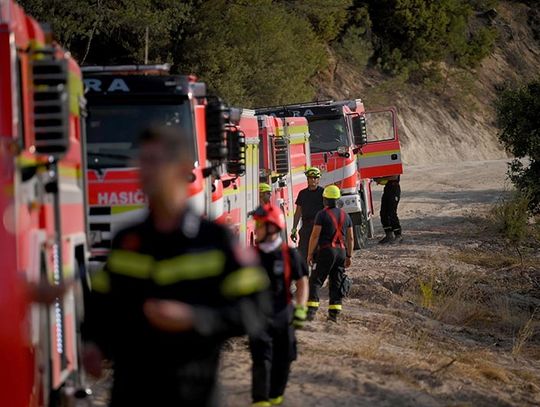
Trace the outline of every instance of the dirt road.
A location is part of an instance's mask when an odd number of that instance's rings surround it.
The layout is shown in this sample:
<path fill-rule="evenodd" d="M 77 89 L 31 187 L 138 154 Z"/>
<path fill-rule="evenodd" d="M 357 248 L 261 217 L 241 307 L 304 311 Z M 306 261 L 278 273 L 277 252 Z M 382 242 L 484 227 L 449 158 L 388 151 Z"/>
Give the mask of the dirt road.
<path fill-rule="evenodd" d="M 405 237 L 403 244 L 382 247 L 371 241 L 368 248 L 356 254 L 349 273 L 355 283 L 350 296 L 345 303 L 343 320 L 336 325 L 325 320 L 326 296 L 316 320 L 299 333 L 299 357 L 293 366 L 285 406 L 368 406 L 513 406 L 540 405 L 540 341 L 539 312 L 530 316 L 540 303 L 540 261 L 529 261 L 518 267 L 516 258 L 494 243 L 490 233 L 482 233 L 485 222 L 483 216 L 510 188 L 505 180 L 506 164 L 503 160 L 482 162 L 408 167 L 402 179 L 402 199 L 399 210 Z M 250 361 L 245 339 L 237 339 L 224 354 L 221 371 L 224 407 L 250 406 Z M 95 405 L 105 405 L 110 380 L 104 379 L 97 384 Z M 375 199 L 377 210 L 382 188 L 377 188 Z M 376 218 L 376 232 L 379 237 L 383 232 Z"/>
<path fill-rule="evenodd" d="M 349 273 L 355 283 L 351 295 L 344 305 L 344 319 L 337 325 L 326 321 L 323 302 L 317 319 L 299 334 L 299 358 L 293 365 L 285 406 L 479 406 L 540 405 L 540 338 L 532 334 L 526 337 L 525 345 L 516 350 L 522 327 L 527 323 L 529 312 L 518 312 L 510 305 L 498 307 L 498 298 L 508 298 L 492 288 L 484 277 L 492 270 L 460 260 L 455 253 L 467 253 L 489 243 L 489 238 L 477 232 L 483 228 L 482 215 L 510 189 L 505 180 L 506 164 L 502 161 L 409 167 L 402 178 L 402 198 L 400 210 L 405 239 L 402 244 L 380 247 L 372 240 L 368 248 L 356 254 Z M 250 363 L 245 340 L 237 340 L 225 355 L 222 368 L 224 404 L 232 407 L 249 405 Z M 468 294 L 477 291 L 479 282 L 490 287 L 485 296 L 471 298 Z M 474 287 L 461 284 L 467 276 L 474 276 Z M 500 325 L 493 323 L 503 311 L 509 314 Z M 383 233 L 376 219 L 377 235 Z M 375 197 L 377 204 L 381 196 L 379 190 Z"/>

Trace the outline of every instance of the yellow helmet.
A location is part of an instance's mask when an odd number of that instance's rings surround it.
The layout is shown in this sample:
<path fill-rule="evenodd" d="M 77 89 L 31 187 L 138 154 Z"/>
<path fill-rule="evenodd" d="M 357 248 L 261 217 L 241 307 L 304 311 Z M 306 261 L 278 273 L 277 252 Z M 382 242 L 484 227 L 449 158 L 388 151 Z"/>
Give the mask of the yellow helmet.
<path fill-rule="evenodd" d="M 305 172 L 306 177 L 313 177 L 320 178 L 321 176 L 321 170 L 320 172 L 319 168 L 313 167 L 308 167 Z"/>
<path fill-rule="evenodd" d="M 330 185 L 326 187 L 325 186 L 323 193 L 323 197 L 329 199 L 338 199 L 341 197 L 341 193 L 339 188 L 335 185 Z"/>
<path fill-rule="evenodd" d="M 259 191 L 260 193 L 271 192 L 272 190 L 270 185 L 266 183 L 260 183 L 259 186 Z"/>

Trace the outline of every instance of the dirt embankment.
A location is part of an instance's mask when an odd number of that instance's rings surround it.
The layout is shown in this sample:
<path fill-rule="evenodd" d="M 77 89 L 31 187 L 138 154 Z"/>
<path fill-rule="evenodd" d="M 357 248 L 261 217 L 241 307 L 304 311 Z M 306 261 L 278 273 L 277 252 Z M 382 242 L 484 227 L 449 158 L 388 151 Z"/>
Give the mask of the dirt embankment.
<path fill-rule="evenodd" d="M 367 249 L 356 254 L 349 272 L 354 284 L 350 298 L 345 301 L 343 319 L 337 325 L 326 321 L 324 299 L 317 319 L 299 334 L 299 357 L 293 366 L 284 406 L 531 406 L 540 404 L 540 252 L 524 250 L 523 264 L 515 252 L 496 238 L 485 217 L 488 210 L 505 194 L 505 161 L 487 161 L 456 164 L 408 167 L 402 182 L 403 193 L 400 211 L 405 237 L 403 244 L 381 247 L 373 240 Z M 250 402 L 250 361 L 245 339 L 233 341 L 233 347 L 225 353 L 221 373 L 223 381 L 225 407 L 248 406 Z"/>
<path fill-rule="evenodd" d="M 422 164 L 444 162 L 498 159 L 507 157 L 498 142 L 493 105 L 497 90 L 508 84 L 521 83 L 540 75 L 540 41 L 535 38 L 535 22 L 540 21 L 537 10 L 517 2 L 501 1 L 497 17 L 492 20 L 480 19 L 479 23 L 490 24 L 497 29 L 499 36 L 494 53 L 483 61 L 479 67 L 470 71 L 462 71 L 442 69 L 444 80 L 429 91 L 414 85 L 405 85 L 398 80 L 385 77 L 373 70 L 368 70 L 360 76 L 351 65 L 340 63 L 319 78 L 319 96 L 321 100 L 327 98 L 340 99 L 360 96 L 369 108 L 392 104 L 398 109 L 404 161 L 409 164 Z"/>

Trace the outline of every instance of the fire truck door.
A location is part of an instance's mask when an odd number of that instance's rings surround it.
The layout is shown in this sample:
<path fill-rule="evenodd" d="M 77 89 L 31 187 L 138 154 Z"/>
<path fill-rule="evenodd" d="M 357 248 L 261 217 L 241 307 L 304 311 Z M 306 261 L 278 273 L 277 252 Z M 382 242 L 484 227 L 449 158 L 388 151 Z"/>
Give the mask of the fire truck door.
<path fill-rule="evenodd" d="M 399 139 L 397 127 L 397 115 L 395 108 L 384 109 L 384 110 L 369 111 L 365 112 L 366 122 L 367 144 L 363 145 L 357 155 L 360 177 L 364 179 L 398 175 L 403 172 Z"/>

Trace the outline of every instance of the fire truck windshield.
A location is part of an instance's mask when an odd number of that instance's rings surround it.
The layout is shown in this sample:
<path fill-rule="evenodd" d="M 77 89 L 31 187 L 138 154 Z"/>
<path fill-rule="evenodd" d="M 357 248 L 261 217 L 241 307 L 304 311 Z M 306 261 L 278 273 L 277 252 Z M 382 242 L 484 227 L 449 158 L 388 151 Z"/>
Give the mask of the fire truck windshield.
<path fill-rule="evenodd" d="M 349 136 L 348 138 L 346 123 L 342 115 L 337 116 L 313 117 L 307 117 L 308 121 L 310 136 L 310 144 L 311 152 L 329 152 L 336 151 L 339 146 L 350 146 Z"/>
<path fill-rule="evenodd" d="M 189 134 L 193 133 L 192 118 L 189 101 L 176 101 L 170 104 L 146 104 L 142 103 L 132 104 L 96 104 L 89 106 L 87 122 L 87 144 L 88 168 L 107 168 L 130 167 L 134 166 L 137 153 L 137 141 L 141 131 L 151 125 L 179 126 Z"/>

